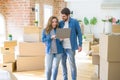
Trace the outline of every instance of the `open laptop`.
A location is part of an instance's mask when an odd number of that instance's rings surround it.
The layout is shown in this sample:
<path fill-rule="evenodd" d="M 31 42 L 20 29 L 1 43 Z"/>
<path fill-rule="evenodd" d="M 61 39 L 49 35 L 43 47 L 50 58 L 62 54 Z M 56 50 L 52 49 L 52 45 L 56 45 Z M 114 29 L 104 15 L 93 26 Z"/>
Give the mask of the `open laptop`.
<path fill-rule="evenodd" d="M 68 28 L 57 28 L 56 31 L 56 38 L 60 39 L 69 38 L 70 38 L 70 34 L 71 30 Z"/>

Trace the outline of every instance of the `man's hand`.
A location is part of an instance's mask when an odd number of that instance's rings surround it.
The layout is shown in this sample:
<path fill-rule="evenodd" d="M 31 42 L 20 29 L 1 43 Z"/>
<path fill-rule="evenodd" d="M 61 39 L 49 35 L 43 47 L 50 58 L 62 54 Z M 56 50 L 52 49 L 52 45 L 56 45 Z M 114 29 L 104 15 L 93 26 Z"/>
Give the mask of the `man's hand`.
<path fill-rule="evenodd" d="M 78 52 L 81 52 L 82 51 L 82 47 L 79 46 L 78 48 Z"/>

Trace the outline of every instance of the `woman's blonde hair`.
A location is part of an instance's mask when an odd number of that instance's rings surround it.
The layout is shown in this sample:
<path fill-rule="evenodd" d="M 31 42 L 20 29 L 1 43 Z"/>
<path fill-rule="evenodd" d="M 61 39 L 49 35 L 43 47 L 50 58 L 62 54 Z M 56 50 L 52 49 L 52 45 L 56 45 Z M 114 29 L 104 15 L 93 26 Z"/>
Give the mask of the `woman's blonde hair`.
<path fill-rule="evenodd" d="M 55 19 L 56 19 L 58 23 L 58 19 L 57 17 L 53 16 L 51 16 L 48 21 L 47 25 L 45 29 L 47 34 L 49 34 L 52 29 L 52 20 Z M 58 25 L 57 23 L 56 27 L 57 29 Z"/>

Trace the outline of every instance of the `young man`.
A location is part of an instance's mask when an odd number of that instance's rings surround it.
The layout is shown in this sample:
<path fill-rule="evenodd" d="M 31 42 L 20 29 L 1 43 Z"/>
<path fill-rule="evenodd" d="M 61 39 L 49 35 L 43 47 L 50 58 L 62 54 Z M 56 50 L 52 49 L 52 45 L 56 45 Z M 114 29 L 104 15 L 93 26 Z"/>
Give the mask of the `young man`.
<path fill-rule="evenodd" d="M 64 8 L 64 10 L 63 8 L 61 12 L 62 20 L 61 22 L 60 20 L 59 27 L 62 28 L 69 28 L 71 30 L 70 37 L 71 38 L 67 38 L 63 39 L 64 54 L 62 56 L 62 62 L 63 76 L 64 80 L 68 80 L 67 72 L 66 59 L 68 58 L 71 70 L 71 72 L 72 80 L 76 80 L 77 78 L 76 79 L 77 75 L 77 72 L 75 60 L 75 50 L 79 49 L 78 50 L 79 53 L 82 49 L 82 36 L 80 26 L 78 21 L 70 17 L 70 10 L 68 8 Z M 79 43 L 78 45 L 77 43 L 77 39 Z"/>

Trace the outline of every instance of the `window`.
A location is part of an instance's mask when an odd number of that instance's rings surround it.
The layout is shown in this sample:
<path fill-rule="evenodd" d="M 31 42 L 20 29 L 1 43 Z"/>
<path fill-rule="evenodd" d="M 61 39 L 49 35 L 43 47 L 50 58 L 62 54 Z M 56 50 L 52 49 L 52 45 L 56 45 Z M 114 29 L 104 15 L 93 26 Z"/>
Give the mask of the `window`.
<path fill-rule="evenodd" d="M 40 14 L 39 16 L 40 13 L 39 4 L 35 4 L 35 21 L 38 21 L 38 27 L 40 24 Z"/>
<path fill-rule="evenodd" d="M 48 5 L 44 5 L 44 28 L 45 28 L 47 23 L 50 16 L 52 16 L 52 12 L 53 10 L 52 6 Z"/>
<path fill-rule="evenodd" d="M 1 14 L 0 15 L 0 43 L 4 41 L 6 37 L 5 24 L 4 16 Z"/>

